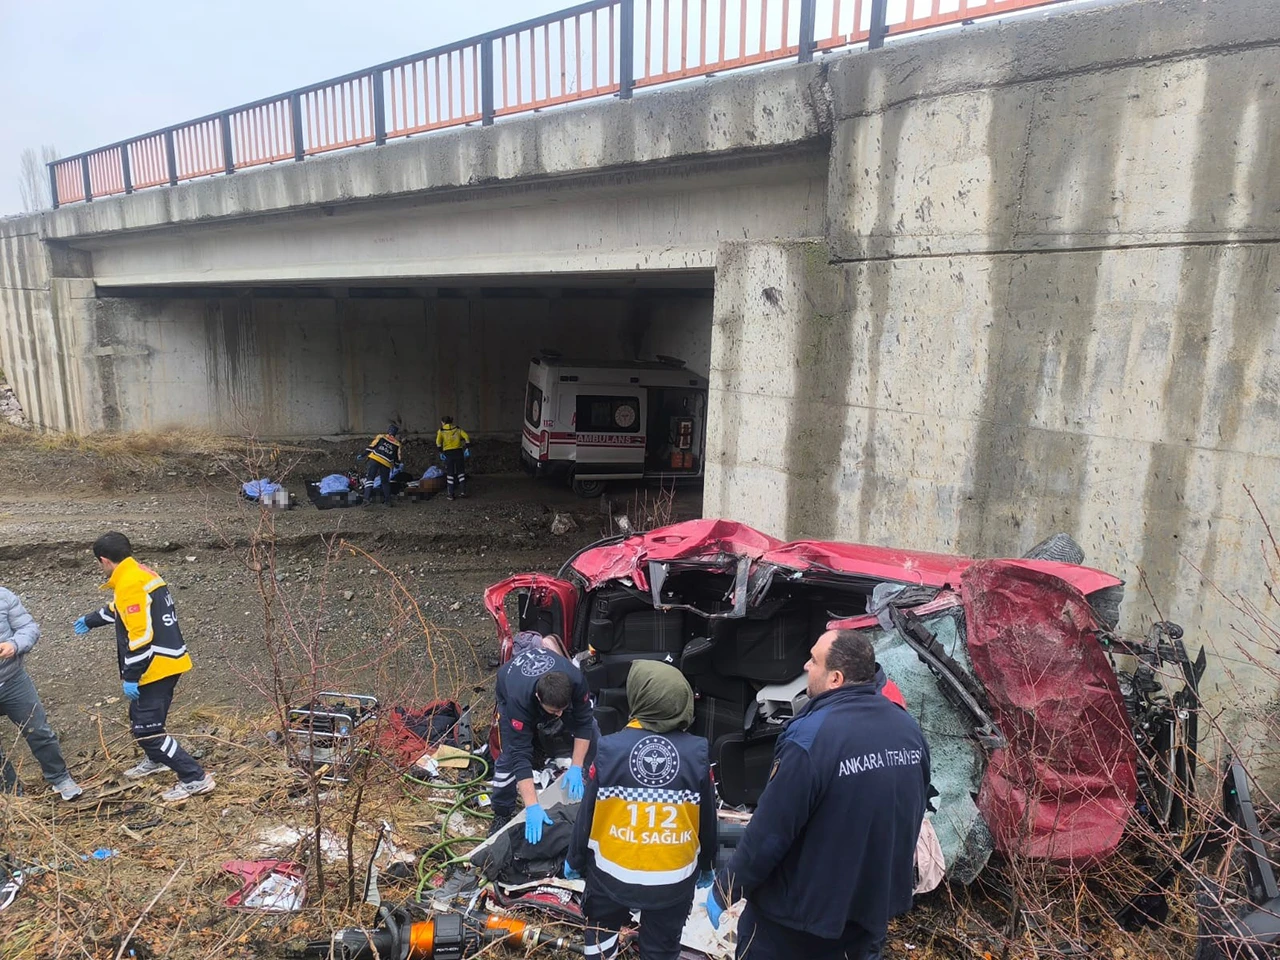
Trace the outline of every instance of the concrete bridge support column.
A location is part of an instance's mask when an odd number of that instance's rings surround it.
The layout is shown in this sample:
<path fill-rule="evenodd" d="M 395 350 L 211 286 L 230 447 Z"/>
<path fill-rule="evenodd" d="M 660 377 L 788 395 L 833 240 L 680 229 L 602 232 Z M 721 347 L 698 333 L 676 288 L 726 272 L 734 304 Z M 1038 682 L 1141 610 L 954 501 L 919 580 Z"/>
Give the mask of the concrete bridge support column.
<path fill-rule="evenodd" d="M 93 286 L 81 258 L 47 246 L 38 235 L 39 218 L 13 219 L 0 226 L 0 311 L 8 320 L 0 325 L 0 361 L 31 422 L 39 429 L 84 431 L 102 428 L 103 422 L 85 414 L 97 408 L 86 408 L 81 396 L 95 393 L 94 357 L 85 345 L 93 342 L 82 319 L 93 311 Z"/>

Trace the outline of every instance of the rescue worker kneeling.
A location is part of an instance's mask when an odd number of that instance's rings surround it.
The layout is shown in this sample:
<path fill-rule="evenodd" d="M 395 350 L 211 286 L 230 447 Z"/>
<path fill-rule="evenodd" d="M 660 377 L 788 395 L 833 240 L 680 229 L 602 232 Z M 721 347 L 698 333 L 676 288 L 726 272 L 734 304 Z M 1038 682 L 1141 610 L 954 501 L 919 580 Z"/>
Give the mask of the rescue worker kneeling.
<path fill-rule="evenodd" d="M 496 717 L 501 751 L 494 765 L 493 821 L 490 834 L 500 831 L 515 814 L 517 797 L 525 804 L 525 837 L 529 844 L 540 843 L 544 827 L 552 822 L 540 804 L 532 770 L 549 759 L 571 756 L 570 765 L 562 780 L 568 801 L 578 803 L 584 793 L 584 770 L 593 760 L 599 733 L 594 717 L 588 685 L 580 670 L 571 661 L 544 647 L 541 635 L 523 631 L 514 638 L 515 656 L 499 669 L 495 685 Z"/>
<path fill-rule="evenodd" d="M 680 937 L 691 908 L 696 886 L 710 886 L 717 841 L 716 803 L 706 739 L 684 731 L 694 717 L 694 694 L 680 671 L 667 663 L 641 660 L 632 664 L 626 688 L 632 720 L 623 731 L 601 738 L 573 835 L 564 875 L 572 879 L 585 875 L 586 891 L 582 908 L 588 922 L 586 955 L 611 960 L 619 950 L 619 929 L 628 922 L 632 910 L 640 911 L 639 949 L 642 960 L 676 960 L 680 953 Z"/>

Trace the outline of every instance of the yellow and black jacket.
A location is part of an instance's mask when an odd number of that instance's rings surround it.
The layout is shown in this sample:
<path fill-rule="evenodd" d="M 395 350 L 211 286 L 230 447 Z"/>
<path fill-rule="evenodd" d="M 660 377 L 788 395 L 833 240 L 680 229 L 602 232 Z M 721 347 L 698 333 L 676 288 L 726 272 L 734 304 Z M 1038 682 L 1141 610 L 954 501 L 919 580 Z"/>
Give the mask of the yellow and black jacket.
<path fill-rule="evenodd" d="M 107 605 L 84 618 L 88 626 L 97 627 L 111 623 L 115 625 L 120 676 L 124 681 L 145 684 L 188 671 L 193 667 L 178 624 L 175 606 L 165 581 L 155 572 L 128 557 L 117 565 L 108 581 L 101 589 L 113 589 L 113 600 Z"/>
<path fill-rule="evenodd" d="M 670 907 L 690 897 L 698 872 L 712 869 L 717 841 L 716 806 L 706 739 L 686 732 L 655 733 L 642 729 L 634 720 L 626 729 L 600 739 L 595 765 L 591 768 L 568 856 L 570 866 L 584 874 L 589 888 L 598 889 L 615 902 L 633 909 Z"/>
<path fill-rule="evenodd" d="M 458 426 L 454 425 L 446 428 L 442 426 L 436 434 L 436 445 L 445 454 L 462 449 L 470 443 L 469 435 Z"/>
<path fill-rule="evenodd" d="M 366 448 L 365 453 L 370 460 L 388 467 L 393 467 L 402 461 L 401 450 L 401 443 L 396 437 L 386 434 L 378 434 Z"/>

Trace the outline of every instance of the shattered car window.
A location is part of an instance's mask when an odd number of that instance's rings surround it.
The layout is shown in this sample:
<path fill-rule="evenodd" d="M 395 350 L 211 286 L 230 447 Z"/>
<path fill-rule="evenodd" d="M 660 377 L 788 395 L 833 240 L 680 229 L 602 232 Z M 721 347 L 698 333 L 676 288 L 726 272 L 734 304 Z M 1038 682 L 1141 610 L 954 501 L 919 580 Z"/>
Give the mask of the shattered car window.
<path fill-rule="evenodd" d="M 968 714 L 945 698 L 934 675 L 898 632 L 873 631 L 877 660 L 887 676 L 898 685 L 913 716 L 918 720 L 931 749 L 933 786 L 939 793 L 933 804 L 937 812 L 930 815 L 943 852 L 948 876 L 961 883 L 970 883 L 984 868 L 993 850 L 993 839 L 981 817 L 973 798 L 977 793 L 986 761 L 973 736 L 973 723 Z M 972 667 L 964 644 L 963 609 L 958 605 L 922 619 L 948 653 L 967 670 Z"/>

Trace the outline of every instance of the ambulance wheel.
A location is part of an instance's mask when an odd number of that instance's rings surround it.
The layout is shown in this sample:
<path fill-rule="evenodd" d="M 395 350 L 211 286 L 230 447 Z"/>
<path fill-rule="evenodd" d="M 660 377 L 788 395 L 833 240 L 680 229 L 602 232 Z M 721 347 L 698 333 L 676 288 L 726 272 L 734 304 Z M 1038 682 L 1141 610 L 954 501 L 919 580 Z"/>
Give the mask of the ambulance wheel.
<path fill-rule="evenodd" d="M 599 480 L 582 480 L 574 478 L 572 482 L 572 489 L 579 497 L 591 499 L 601 497 L 605 489 L 605 481 Z"/>

